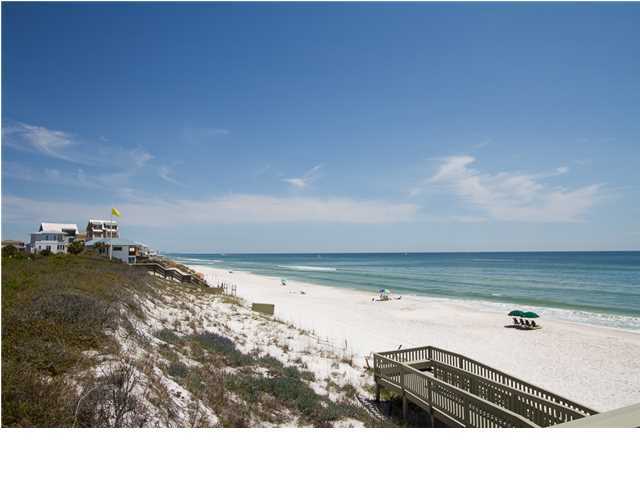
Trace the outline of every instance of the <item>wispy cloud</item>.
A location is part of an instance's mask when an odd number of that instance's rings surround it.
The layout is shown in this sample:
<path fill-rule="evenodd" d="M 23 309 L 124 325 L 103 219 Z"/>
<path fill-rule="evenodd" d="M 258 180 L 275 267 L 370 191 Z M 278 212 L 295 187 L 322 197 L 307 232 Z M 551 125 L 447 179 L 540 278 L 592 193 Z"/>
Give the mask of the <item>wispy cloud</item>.
<path fill-rule="evenodd" d="M 22 181 L 45 184 L 92 190 L 106 190 L 113 193 L 120 194 L 125 194 L 128 190 L 127 186 L 131 178 L 135 173 L 132 171 L 123 171 L 107 173 L 87 173 L 81 168 L 69 171 L 65 171 L 55 168 L 48 168 L 38 169 L 24 165 L 14 161 L 6 160 L 2 162 L 2 175 L 8 178 Z"/>
<path fill-rule="evenodd" d="M 266 164 L 261 167 L 257 169 L 253 172 L 253 176 L 255 177 L 259 177 L 265 174 L 272 169 L 270 164 Z"/>
<path fill-rule="evenodd" d="M 472 148 L 474 150 L 478 150 L 483 148 L 491 144 L 492 143 L 492 139 L 488 138 L 476 144 L 472 145 L 471 149 Z"/>
<path fill-rule="evenodd" d="M 418 206 L 414 204 L 356 200 L 348 198 L 313 198 L 305 197 L 291 198 L 262 195 L 231 194 L 223 196 L 192 200 L 167 201 L 156 198 L 136 198 L 118 205 L 128 225 L 159 227 L 168 227 L 186 225 L 287 223 L 335 223 L 380 224 L 412 221 L 417 217 Z M 82 221 L 102 211 L 108 211 L 109 205 L 93 205 L 71 202 L 43 201 L 12 195 L 3 197 L 3 212 L 9 221 L 27 221 L 36 223 L 43 218 L 58 218 L 61 212 L 65 212 L 65 217 Z"/>
<path fill-rule="evenodd" d="M 284 178 L 283 181 L 298 189 L 304 189 L 311 185 L 318 177 L 318 174 L 323 165 L 320 164 L 315 166 L 306 172 L 305 172 L 303 176 L 299 177 L 288 178 Z"/>
<path fill-rule="evenodd" d="M 53 130 L 40 126 L 35 126 L 20 122 L 9 122 L 3 123 L 2 136 L 3 144 L 17 149 L 39 153 L 48 156 L 68 161 L 73 161 L 69 156 L 67 152 L 75 143 L 72 135 L 63 131 Z"/>
<path fill-rule="evenodd" d="M 120 168 L 124 169 L 141 168 L 154 158 L 152 154 L 140 146 L 128 148 L 112 144 L 102 137 L 97 140 L 86 139 L 72 133 L 52 129 L 42 126 L 36 126 L 21 122 L 11 121 L 4 121 L 2 129 L 2 135 L 3 145 L 19 150 L 35 153 L 44 156 L 87 167 L 97 167 L 113 169 Z"/>
<path fill-rule="evenodd" d="M 179 186 L 184 186 L 184 184 L 178 180 L 174 178 L 172 168 L 166 165 L 161 165 L 158 170 L 158 174 L 160 178 L 169 183 Z"/>
<path fill-rule="evenodd" d="M 504 172 L 495 174 L 481 173 L 471 167 L 477 160 L 471 156 L 452 156 L 444 159 L 437 171 L 429 180 L 430 184 L 444 186 L 469 204 L 481 210 L 494 219 L 508 221 L 545 222 L 573 222 L 580 221 L 590 208 L 599 200 L 602 185 L 594 184 L 572 189 L 552 186 L 541 182 L 544 178 L 568 173 L 568 167 L 560 167 L 552 173 L 532 174 L 525 174 Z"/>

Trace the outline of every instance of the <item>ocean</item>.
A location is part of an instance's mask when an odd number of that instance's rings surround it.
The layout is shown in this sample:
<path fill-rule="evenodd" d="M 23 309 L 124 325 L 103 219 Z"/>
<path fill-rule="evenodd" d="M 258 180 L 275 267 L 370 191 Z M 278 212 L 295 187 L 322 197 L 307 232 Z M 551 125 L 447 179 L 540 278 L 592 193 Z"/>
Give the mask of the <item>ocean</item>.
<path fill-rule="evenodd" d="M 553 310 L 563 318 L 573 321 L 634 330 L 640 330 L 640 251 L 628 252 L 577 252 L 415 253 L 261 254 L 206 254 L 170 253 L 165 255 L 185 264 L 212 266 L 333 286 L 353 288 L 373 293 L 382 288 L 390 289 L 393 293 L 418 295 L 497 303 L 507 309 L 515 306 L 537 308 L 538 313 Z"/>

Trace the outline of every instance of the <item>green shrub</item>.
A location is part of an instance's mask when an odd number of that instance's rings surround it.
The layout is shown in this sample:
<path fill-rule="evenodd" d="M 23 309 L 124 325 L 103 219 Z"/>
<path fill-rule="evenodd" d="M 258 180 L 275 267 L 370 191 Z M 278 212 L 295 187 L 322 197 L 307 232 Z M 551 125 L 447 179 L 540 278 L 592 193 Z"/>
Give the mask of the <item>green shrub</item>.
<path fill-rule="evenodd" d="M 179 361 L 176 361 L 171 363 L 167 369 L 167 373 L 171 376 L 175 378 L 185 378 L 189 372 L 188 367 L 183 363 Z"/>
<path fill-rule="evenodd" d="M 84 242 L 80 241 L 75 241 L 68 245 L 67 250 L 68 253 L 76 255 L 80 253 L 84 250 Z"/>
<path fill-rule="evenodd" d="M 19 251 L 18 250 L 14 245 L 9 244 L 3 247 L 2 248 L 2 257 L 12 257 L 17 255 Z"/>
<path fill-rule="evenodd" d="M 189 338 L 204 349 L 210 352 L 222 354 L 229 362 L 233 366 L 240 366 L 247 365 L 253 362 L 253 358 L 240 352 L 235 346 L 234 342 L 229 338 L 210 332 L 206 332 L 198 335 L 193 335 Z"/>
<path fill-rule="evenodd" d="M 155 336 L 159 339 L 165 342 L 170 344 L 177 345 L 181 344 L 183 340 L 172 330 L 165 328 L 155 332 Z"/>

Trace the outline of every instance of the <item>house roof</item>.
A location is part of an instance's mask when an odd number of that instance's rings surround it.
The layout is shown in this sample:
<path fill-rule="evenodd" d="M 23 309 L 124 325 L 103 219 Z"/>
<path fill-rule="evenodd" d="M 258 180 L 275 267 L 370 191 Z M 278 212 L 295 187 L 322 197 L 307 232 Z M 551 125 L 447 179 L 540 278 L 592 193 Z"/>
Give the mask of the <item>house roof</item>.
<path fill-rule="evenodd" d="M 92 224 L 117 224 L 117 221 L 113 220 L 109 220 L 93 219 L 89 219 L 89 223 Z"/>
<path fill-rule="evenodd" d="M 111 239 L 107 238 L 101 238 L 99 239 L 95 239 L 85 242 L 85 246 L 91 247 L 98 243 L 102 243 L 109 244 L 109 243 L 114 246 L 134 246 L 141 245 L 140 242 L 131 241 L 131 240 L 123 238 L 115 238 Z"/>
<path fill-rule="evenodd" d="M 78 228 L 76 224 L 51 223 L 41 223 L 40 226 L 39 232 L 48 233 L 64 233 L 63 230 L 74 230 L 77 234 Z"/>

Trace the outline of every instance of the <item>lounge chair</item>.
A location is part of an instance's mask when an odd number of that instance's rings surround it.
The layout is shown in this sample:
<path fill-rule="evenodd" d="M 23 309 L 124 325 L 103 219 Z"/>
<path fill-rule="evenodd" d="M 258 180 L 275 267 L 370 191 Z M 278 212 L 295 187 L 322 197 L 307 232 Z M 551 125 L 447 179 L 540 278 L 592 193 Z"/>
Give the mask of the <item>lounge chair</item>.
<path fill-rule="evenodd" d="M 525 320 L 525 323 L 527 327 L 531 327 L 532 326 L 529 321 L 530 320 Z"/>
<path fill-rule="evenodd" d="M 519 326 L 519 323 L 517 319 L 518 318 L 513 318 L 513 324 L 517 326 L 518 324 Z"/>
<path fill-rule="evenodd" d="M 531 324 L 533 328 L 537 328 L 538 326 L 534 320 L 533 321 L 532 319 Z"/>
<path fill-rule="evenodd" d="M 525 322 L 524 319 L 521 318 L 520 320 L 520 324 L 521 326 L 525 326 Z"/>

